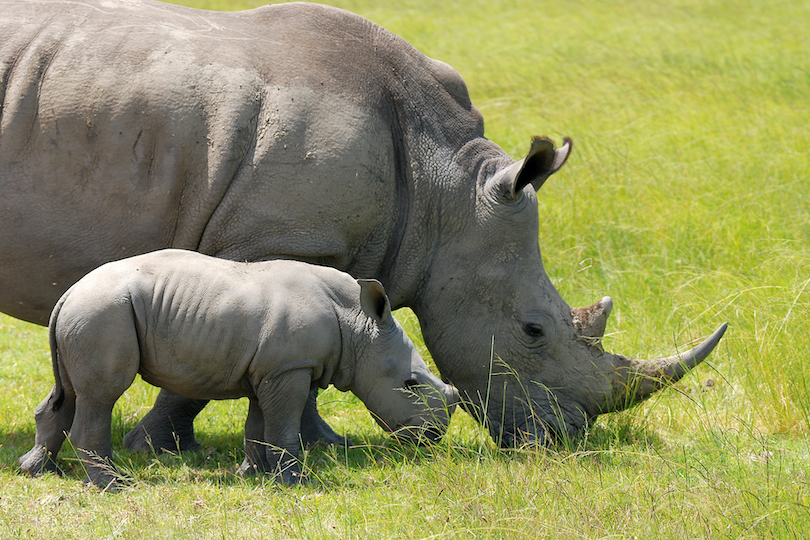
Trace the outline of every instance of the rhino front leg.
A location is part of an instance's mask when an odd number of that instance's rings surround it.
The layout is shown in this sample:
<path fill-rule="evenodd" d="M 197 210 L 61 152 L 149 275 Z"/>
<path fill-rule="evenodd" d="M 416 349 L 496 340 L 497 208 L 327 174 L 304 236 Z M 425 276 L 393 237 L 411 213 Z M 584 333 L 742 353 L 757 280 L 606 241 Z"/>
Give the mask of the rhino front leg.
<path fill-rule="evenodd" d="M 243 476 L 265 472 L 270 469 L 270 465 L 267 460 L 266 451 L 267 445 L 264 441 L 264 433 L 265 429 L 264 416 L 257 398 L 251 396 L 247 419 L 245 424 L 244 441 L 245 457 L 243 462 L 239 468 L 237 473 Z"/>
<path fill-rule="evenodd" d="M 192 451 L 202 451 L 202 446 L 195 438 L 193 424 L 194 419 L 204 408 L 209 400 L 188 399 L 161 389 L 153 407 L 135 427 L 124 438 L 124 447 L 133 452 Z"/>
<path fill-rule="evenodd" d="M 301 419 L 308 397 L 311 384 L 311 371 L 307 369 L 300 369 L 284 373 L 279 376 L 265 378 L 256 389 L 256 396 L 264 422 L 264 431 L 262 439 L 266 461 L 266 471 L 275 475 L 284 484 L 298 484 L 306 481 L 302 473 L 298 459 L 301 442 L 300 437 Z M 252 450 L 259 450 L 258 446 Z"/>
<path fill-rule="evenodd" d="M 305 448 L 319 444 L 335 445 L 340 446 L 352 446 L 353 442 L 349 439 L 338 435 L 321 417 L 317 409 L 317 403 L 318 389 L 316 388 L 310 391 L 301 420 L 301 442 Z"/>
<path fill-rule="evenodd" d="M 37 476 L 48 471 L 62 474 L 55 461 L 68 432 L 73 424 L 75 408 L 75 395 L 70 391 L 66 391 L 62 400 L 56 397 L 59 393 L 58 389 L 54 388 L 45 399 L 35 409 L 36 434 L 34 447 L 19 459 L 19 464 L 22 472 L 33 476 Z"/>

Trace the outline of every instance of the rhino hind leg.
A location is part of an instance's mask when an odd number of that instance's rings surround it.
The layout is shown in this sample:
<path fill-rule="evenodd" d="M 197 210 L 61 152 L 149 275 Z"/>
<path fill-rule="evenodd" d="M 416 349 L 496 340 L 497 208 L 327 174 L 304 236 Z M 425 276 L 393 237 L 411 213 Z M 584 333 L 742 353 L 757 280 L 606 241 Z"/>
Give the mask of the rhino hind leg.
<path fill-rule="evenodd" d="M 317 409 L 317 402 L 318 390 L 314 389 L 310 391 L 301 419 L 301 439 L 302 445 L 306 448 L 320 444 L 329 445 L 344 446 L 348 447 L 354 445 L 350 439 L 338 435 L 321 417 Z"/>
<path fill-rule="evenodd" d="M 53 472 L 61 475 L 62 471 L 58 467 L 55 460 L 73 423 L 75 408 L 75 396 L 69 389 L 61 399 L 56 397 L 59 393 L 57 388 L 54 388 L 45 399 L 35 409 L 36 434 L 34 447 L 24 455 L 19 458 L 19 464 L 22 472 L 32 476 L 38 476 L 47 472 Z"/>
<path fill-rule="evenodd" d="M 209 400 L 190 399 L 182 397 L 162 389 L 159 394 L 153 407 L 135 427 L 124 438 L 124 446 L 127 450 L 135 452 L 192 451 L 202 451 L 202 445 L 195 439 L 193 424 L 195 418 L 207 404 Z"/>
<path fill-rule="evenodd" d="M 70 440 L 86 470 L 85 483 L 92 483 L 104 490 L 109 491 L 116 490 L 129 479 L 119 473 L 113 464 L 112 458 L 111 435 L 112 412 L 115 400 L 110 403 L 99 401 L 90 397 L 79 395 L 76 399 L 76 409 L 73 427 L 71 431 Z"/>

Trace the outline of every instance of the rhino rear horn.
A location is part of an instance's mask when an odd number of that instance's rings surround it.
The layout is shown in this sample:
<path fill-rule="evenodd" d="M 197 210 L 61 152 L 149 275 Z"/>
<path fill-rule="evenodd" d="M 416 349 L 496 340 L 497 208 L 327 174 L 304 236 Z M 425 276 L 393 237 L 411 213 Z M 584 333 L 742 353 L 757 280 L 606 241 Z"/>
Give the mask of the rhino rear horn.
<path fill-rule="evenodd" d="M 359 279 L 357 281 L 361 288 L 360 297 L 361 307 L 364 313 L 379 324 L 384 325 L 390 324 L 393 319 L 390 303 L 383 286 L 379 281 L 372 279 Z"/>
<path fill-rule="evenodd" d="M 516 197 L 530 183 L 536 191 L 540 189 L 548 177 L 559 169 L 566 161 L 572 149 L 572 139 L 564 137 L 564 144 L 556 150 L 553 143 L 550 139 L 543 137 L 534 137 L 529 151 L 526 157 L 507 168 L 500 174 L 498 180 L 502 185 L 502 191 L 512 198 Z"/>
<path fill-rule="evenodd" d="M 575 307 L 571 309 L 573 323 L 578 335 L 583 338 L 597 341 L 602 339 L 605 333 L 607 321 L 613 307 L 613 301 L 609 296 L 605 296 L 599 301 L 589 306 L 580 308 Z"/>

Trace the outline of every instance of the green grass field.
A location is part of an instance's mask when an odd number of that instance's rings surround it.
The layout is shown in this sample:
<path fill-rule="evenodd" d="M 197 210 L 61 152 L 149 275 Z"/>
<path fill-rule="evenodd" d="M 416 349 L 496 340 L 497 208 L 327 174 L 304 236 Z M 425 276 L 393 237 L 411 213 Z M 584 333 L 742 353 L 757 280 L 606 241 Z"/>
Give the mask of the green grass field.
<path fill-rule="evenodd" d="M 336 429 L 357 441 L 356 449 L 312 449 L 304 458 L 314 482 L 306 487 L 283 488 L 266 479 L 245 480 L 233 475 L 240 459 L 245 402 L 218 402 L 207 408 L 196 425 L 205 453 L 142 456 L 121 451 L 121 438 L 149 408 L 157 390 L 139 382 L 120 400 L 114 420 L 114 446 L 119 467 L 136 479 L 133 487 L 113 496 L 82 486 L 80 466 L 65 447 L 62 458 L 75 465 L 66 477 L 20 477 L 15 460 L 34 443 L 33 409 L 51 389 L 52 377 L 45 329 L 0 316 L 0 538 L 801 538 L 810 533 L 810 237 L 810 67 L 810 1 L 776 2 L 697 0 L 597 2 L 405 0 L 392 4 L 362 0 L 336 1 L 332 3 L 368 17 L 460 71 L 486 121 L 487 135 L 517 159 L 526 152 L 531 135 L 572 136 L 576 150 L 566 166 L 540 191 L 541 247 L 547 271 L 569 305 L 586 305 L 609 293 L 616 303 L 605 341 L 607 350 L 642 357 L 663 356 L 686 348 L 728 320 L 729 332 L 706 363 L 675 386 L 630 411 L 602 417 L 582 438 L 550 449 L 498 450 L 470 417 L 458 413 L 444 442 L 426 450 L 400 446 L 385 437 L 353 396 L 330 389 L 321 398 L 322 414 Z M 262 2 L 187 0 L 188 5 L 212 9 L 242 9 Z M 414 316 L 401 310 L 398 315 L 426 355 Z"/>

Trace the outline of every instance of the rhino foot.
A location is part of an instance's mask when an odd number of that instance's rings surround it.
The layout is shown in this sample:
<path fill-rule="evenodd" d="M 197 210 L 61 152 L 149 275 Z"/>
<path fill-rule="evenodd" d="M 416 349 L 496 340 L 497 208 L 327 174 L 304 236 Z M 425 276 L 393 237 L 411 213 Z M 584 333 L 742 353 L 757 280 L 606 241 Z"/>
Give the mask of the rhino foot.
<path fill-rule="evenodd" d="M 168 451 L 173 452 L 202 451 L 202 446 L 194 437 L 193 420 L 209 401 L 184 398 L 161 389 L 153 409 L 124 437 L 124 445 L 126 449 L 135 452 L 161 452 Z"/>
<path fill-rule="evenodd" d="M 114 493 L 118 492 L 126 486 L 132 483 L 132 479 L 125 475 L 120 474 L 114 466 L 110 463 L 99 463 L 89 464 L 87 474 L 83 481 L 85 485 L 94 485 L 104 492 L 110 493 Z"/>
<path fill-rule="evenodd" d="M 47 472 L 53 472 L 62 477 L 63 473 L 52 458 L 52 457 L 45 447 L 40 445 L 36 445 L 28 452 L 19 458 L 19 464 L 22 472 L 30 476 L 39 476 Z"/>
<path fill-rule="evenodd" d="M 276 481 L 285 485 L 289 485 L 306 484 L 310 482 L 309 478 L 300 471 L 300 468 L 296 462 L 287 466 L 281 473 L 274 473 L 274 477 Z M 246 457 L 237 470 L 238 475 L 244 477 L 252 477 L 270 472 L 266 465 L 261 466 L 254 463 Z"/>
<path fill-rule="evenodd" d="M 308 448 L 317 445 L 332 445 L 349 447 L 353 446 L 353 442 L 348 438 L 338 435 L 321 417 L 317 409 L 317 401 L 318 390 L 311 390 L 302 415 L 300 433 L 301 440 L 303 448 Z"/>
<path fill-rule="evenodd" d="M 301 438 L 303 448 L 310 448 L 317 445 L 330 445 L 350 447 L 354 445 L 353 441 L 334 432 L 328 424 L 318 416 L 317 418 L 312 420 L 312 424 L 306 425 L 302 420 Z"/>

